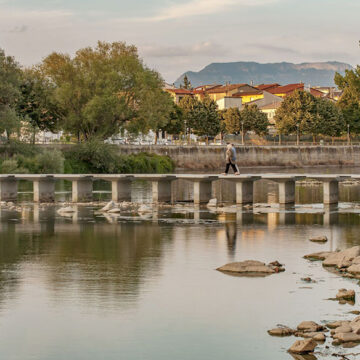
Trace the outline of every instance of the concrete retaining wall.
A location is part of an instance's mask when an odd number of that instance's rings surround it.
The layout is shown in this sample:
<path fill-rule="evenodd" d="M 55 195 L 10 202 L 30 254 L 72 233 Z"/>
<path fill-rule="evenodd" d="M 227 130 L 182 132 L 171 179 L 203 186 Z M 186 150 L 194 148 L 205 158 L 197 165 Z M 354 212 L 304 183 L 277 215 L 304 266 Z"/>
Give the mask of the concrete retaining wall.
<path fill-rule="evenodd" d="M 237 146 L 237 152 L 238 162 L 239 166 L 277 166 L 298 167 L 324 165 L 351 166 L 360 166 L 360 146 L 256 146 Z M 161 155 L 168 155 L 174 160 L 178 168 L 182 168 L 198 170 L 211 169 L 218 169 L 223 167 L 225 155 L 225 146 L 156 146 L 116 145 L 120 154 L 133 154 L 144 152 L 155 153 Z M 73 145 L 40 145 L 46 147 L 70 148 Z"/>

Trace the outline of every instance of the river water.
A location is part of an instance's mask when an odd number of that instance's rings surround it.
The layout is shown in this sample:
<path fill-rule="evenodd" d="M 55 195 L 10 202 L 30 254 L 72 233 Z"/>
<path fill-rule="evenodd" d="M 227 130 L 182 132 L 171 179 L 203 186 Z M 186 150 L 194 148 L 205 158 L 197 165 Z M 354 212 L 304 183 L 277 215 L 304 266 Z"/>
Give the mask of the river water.
<path fill-rule="evenodd" d="M 321 263 L 304 260 L 302 255 L 317 251 L 341 249 L 360 244 L 360 192 L 358 186 L 342 186 L 340 207 L 325 209 L 321 204 L 321 186 L 298 186 L 297 193 L 299 204 L 293 207 L 282 208 L 276 205 L 256 205 L 253 210 L 226 206 L 216 211 L 194 208 L 188 204 L 163 209 L 141 216 L 130 212 L 112 216 L 98 214 L 95 206 L 79 206 L 76 213 L 63 218 L 56 211 L 59 206 L 37 206 L 25 201 L 31 196 L 28 184 L 23 184 L 20 200 L 24 200 L 17 209 L 1 208 L 0 221 L 0 360 L 96 360 L 100 359 L 151 360 L 217 360 L 221 359 L 272 360 L 293 359 L 286 350 L 297 338 L 271 338 L 266 331 L 280 323 L 294 327 L 303 320 L 326 321 L 354 318 L 348 311 L 358 309 L 357 305 L 343 305 L 325 299 L 334 297 L 340 288 L 359 289 L 355 281 L 341 278 L 322 268 Z M 285 264 L 286 272 L 262 278 L 232 277 L 214 270 L 227 262 L 253 259 L 268 262 L 277 260 Z M 276 187 L 269 183 L 259 183 L 255 196 L 257 202 L 276 202 Z M 145 201 L 150 197 L 145 183 L 136 183 L 133 190 L 134 198 Z M 333 352 L 360 352 L 356 349 L 324 348 L 329 342 L 317 348 L 326 355 L 316 355 L 320 359 L 330 358 Z M 102 200 L 108 200 L 107 184 L 98 183 L 96 196 Z M 330 241 L 322 245 L 310 242 L 309 236 L 326 235 Z M 69 198 L 67 183 L 59 185 L 57 197 L 61 199 Z M 191 193 L 191 189 L 183 186 L 178 191 L 185 197 Z M 312 277 L 317 283 L 305 284 L 300 278 Z M 216 191 L 220 198 L 223 190 L 219 187 Z"/>

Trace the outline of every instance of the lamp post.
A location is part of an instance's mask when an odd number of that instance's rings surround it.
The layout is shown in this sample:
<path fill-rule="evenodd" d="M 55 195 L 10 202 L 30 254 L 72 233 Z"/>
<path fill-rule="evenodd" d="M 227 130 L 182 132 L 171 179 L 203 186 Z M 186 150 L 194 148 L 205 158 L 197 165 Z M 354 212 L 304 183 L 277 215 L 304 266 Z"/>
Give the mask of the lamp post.
<path fill-rule="evenodd" d="M 241 122 L 242 126 L 242 145 L 244 145 L 244 121 Z"/>
<path fill-rule="evenodd" d="M 350 124 L 347 124 L 347 144 L 349 147 L 350 143 Z"/>
<path fill-rule="evenodd" d="M 299 124 L 296 124 L 297 128 L 297 146 L 299 146 Z"/>

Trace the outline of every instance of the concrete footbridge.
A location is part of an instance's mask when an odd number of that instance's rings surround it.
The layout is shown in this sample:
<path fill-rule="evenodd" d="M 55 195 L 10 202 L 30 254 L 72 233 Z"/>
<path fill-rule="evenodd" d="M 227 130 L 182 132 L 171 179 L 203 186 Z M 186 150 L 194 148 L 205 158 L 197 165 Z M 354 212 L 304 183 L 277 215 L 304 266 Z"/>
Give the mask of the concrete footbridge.
<path fill-rule="evenodd" d="M 60 180 L 72 181 L 72 201 L 75 203 L 92 201 L 93 195 L 93 181 L 98 180 L 110 181 L 112 185 L 112 199 L 117 202 L 124 201 L 131 201 L 132 182 L 138 180 L 152 182 L 152 199 L 154 203 L 167 202 L 176 202 L 172 189 L 172 183 L 178 180 L 184 180 L 192 183 L 193 189 L 193 204 L 207 203 L 212 197 L 212 182 L 217 181 L 225 181 L 233 191 L 233 202 L 240 205 L 253 203 L 253 194 L 254 182 L 263 179 L 277 183 L 279 188 L 279 204 L 290 204 L 295 202 L 295 190 L 296 182 L 308 179 L 313 179 L 323 183 L 323 204 L 333 204 L 338 202 L 339 194 L 339 182 L 350 179 L 359 180 L 360 175 L 353 174 L 349 175 L 345 174 L 290 174 L 266 173 L 260 174 L 223 175 L 213 174 L 160 174 L 83 174 L 79 175 L 57 174 L 32 175 L 28 174 L 0 174 L 0 201 L 16 201 L 18 193 L 18 181 L 25 180 L 33 182 L 33 202 L 55 202 L 55 181 Z"/>

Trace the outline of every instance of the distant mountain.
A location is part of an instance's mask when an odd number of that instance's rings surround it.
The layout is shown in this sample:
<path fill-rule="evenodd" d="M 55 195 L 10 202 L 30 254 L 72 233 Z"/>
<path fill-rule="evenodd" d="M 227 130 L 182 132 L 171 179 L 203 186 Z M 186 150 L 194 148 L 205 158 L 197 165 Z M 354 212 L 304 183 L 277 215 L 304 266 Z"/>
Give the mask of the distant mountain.
<path fill-rule="evenodd" d="M 252 83 L 256 84 L 267 83 L 277 83 L 281 84 L 296 83 L 302 82 L 307 85 L 316 86 L 334 86 L 334 76 L 335 72 L 345 73 L 345 69 L 352 69 L 351 65 L 339 62 L 326 62 L 306 63 L 296 64 L 284 62 L 280 63 L 267 63 L 263 64 L 255 62 L 232 62 L 230 63 L 213 63 L 198 72 L 189 71 L 179 77 L 175 83 L 177 86 L 181 84 L 183 79 L 186 74 L 192 85 L 197 86 L 205 84 L 224 84 L 228 82 L 233 83 Z"/>

